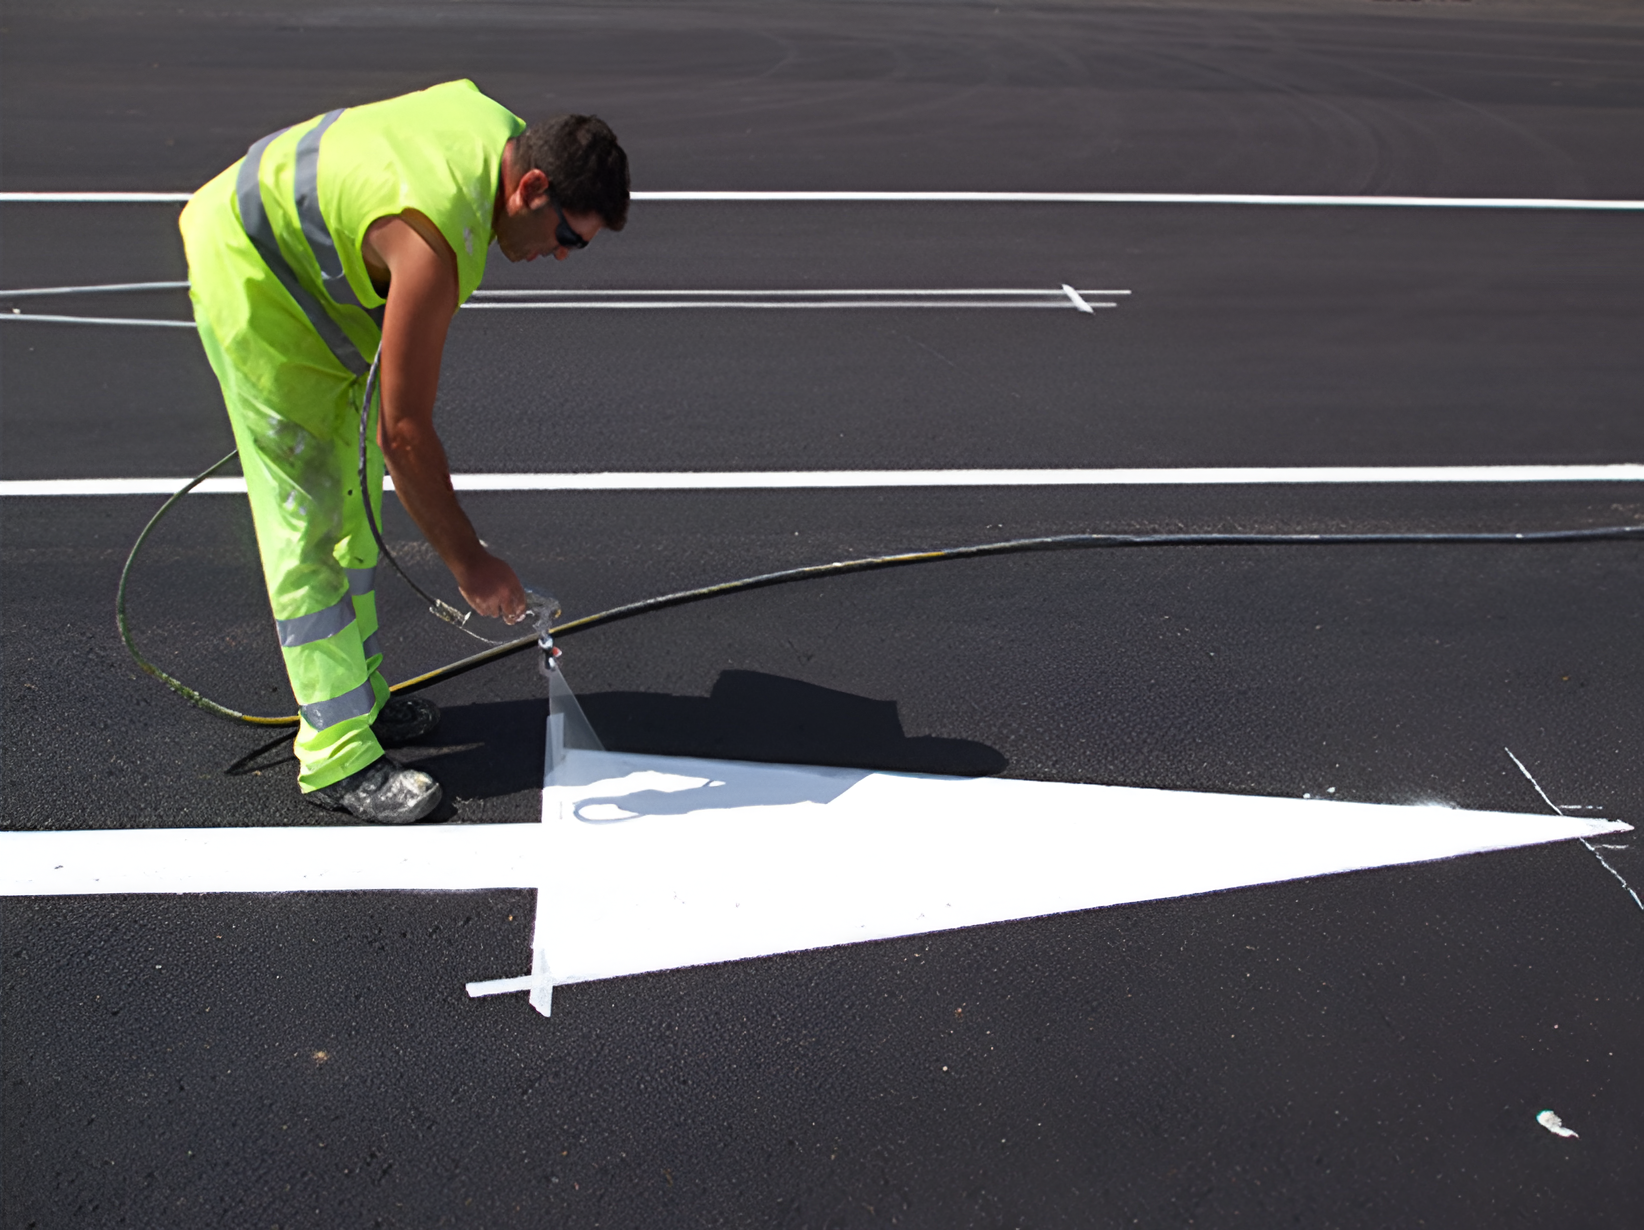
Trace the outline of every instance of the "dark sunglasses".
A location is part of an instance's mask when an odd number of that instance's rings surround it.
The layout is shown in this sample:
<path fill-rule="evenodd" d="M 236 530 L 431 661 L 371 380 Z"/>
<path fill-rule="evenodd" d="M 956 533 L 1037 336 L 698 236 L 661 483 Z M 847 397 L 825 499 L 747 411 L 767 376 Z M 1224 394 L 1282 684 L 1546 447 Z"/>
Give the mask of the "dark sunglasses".
<path fill-rule="evenodd" d="M 563 211 L 556 199 L 550 194 L 550 202 L 555 210 L 558 219 L 556 227 L 555 239 L 560 246 L 570 250 L 585 248 L 588 242 L 569 225 Z"/>

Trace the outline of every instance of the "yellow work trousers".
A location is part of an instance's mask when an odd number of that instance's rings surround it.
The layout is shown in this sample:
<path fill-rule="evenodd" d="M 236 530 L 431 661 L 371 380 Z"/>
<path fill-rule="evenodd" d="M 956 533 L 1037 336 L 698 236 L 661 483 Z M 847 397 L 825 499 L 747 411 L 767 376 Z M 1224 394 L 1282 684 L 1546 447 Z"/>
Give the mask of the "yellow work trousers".
<path fill-rule="evenodd" d="M 373 763 L 383 752 L 370 727 L 389 694 L 382 674 L 373 579 L 378 552 L 364 514 L 357 462 L 360 404 L 364 381 L 341 367 L 251 245 L 230 206 L 233 167 L 199 192 L 181 217 L 195 317 L 207 357 L 220 384 L 244 473 L 265 579 L 286 669 L 302 720 L 294 743 L 304 792 L 331 784 Z M 374 438 L 368 443 L 367 490 L 380 519 L 383 460 Z"/>

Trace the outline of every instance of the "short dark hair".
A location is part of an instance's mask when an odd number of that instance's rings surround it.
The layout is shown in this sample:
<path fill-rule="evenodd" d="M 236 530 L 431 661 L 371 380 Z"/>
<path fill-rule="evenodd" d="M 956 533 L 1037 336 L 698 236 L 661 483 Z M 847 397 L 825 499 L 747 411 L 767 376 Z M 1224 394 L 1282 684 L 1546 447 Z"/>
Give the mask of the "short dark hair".
<path fill-rule="evenodd" d="M 542 171 L 551 181 L 551 193 L 562 209 L 574 212 L 592 212 L 598 214 L 607 230 L 621 231 L 625 225 L 630 198 L 628 159 L 611 128 L 596 116 L 571 114 L 556 116 L 530 125 L 516 140 L 521 172 L 534 168 Z"/>

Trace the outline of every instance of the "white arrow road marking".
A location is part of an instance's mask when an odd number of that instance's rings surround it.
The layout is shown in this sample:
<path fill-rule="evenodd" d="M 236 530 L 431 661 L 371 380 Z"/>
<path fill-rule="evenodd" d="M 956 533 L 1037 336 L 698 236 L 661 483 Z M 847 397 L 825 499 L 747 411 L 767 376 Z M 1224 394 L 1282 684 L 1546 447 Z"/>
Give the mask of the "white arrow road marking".
<path fill-rule="evenodd" d="M 1272 798 L 990 778 L 970 779 L 571 750 L 546 781 L 542 824 L 0 832 L 0 895 L 540 888 L 533 976 L 469 984 L 471 995 L 526 989 L 545 1011 L 551 986 L 1350 871 L 1630 830 L 1627 824 L 1602 819 Z"/>
<path fill-rule="evenodd" d="M 551 986 L 1405 863 L 1626 830 L 1623 823 L 1583 818 L 1270 798 L 989 778 L 969 779 L 571 750 L 548 777 L 543 798 L 550 875 L 539 894 L 532 976 L 469 984 L 470 995 L 530 989 L 542 1009 Z"/>

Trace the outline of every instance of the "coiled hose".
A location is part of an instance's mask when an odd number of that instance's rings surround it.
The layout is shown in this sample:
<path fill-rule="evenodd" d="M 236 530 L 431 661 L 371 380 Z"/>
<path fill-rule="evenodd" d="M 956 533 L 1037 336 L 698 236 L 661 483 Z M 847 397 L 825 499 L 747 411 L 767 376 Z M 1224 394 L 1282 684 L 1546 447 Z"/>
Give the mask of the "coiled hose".
<path fill-rule="evenodd" d="M 550 633 L 556 638 L 658 610 L 763 587 L 891 567 L 984 556 L 1052 550 L 1178 546 L 1514 544 L 1539 544 L 1644 538 L 1644 524 L 1519 532 L 1394 532 L 1310 534 L 1241 533 L 1069 534 L 1008 540 L 929 551 L 867 557 L 776 571 L 640 600 L 553 626 Z M 150 662 L 140 651 L 131 634 L 126 609 L 126 594 L 131 570 L 148 536 L 177 502 L 237 455 L 232 451 L 166 500 L 150 519 L 134 543 L 122 569 L 117 595 L 116 620 L 123 643 L 138 666 L 200 709 L 234 721 L 267 727 L 297 725 L 300 717 L 249 715 L 210 699 Z M 393 694 L 413 692 L 539 645 L 536 633 L 488 649 L 390 686 Z"/>

